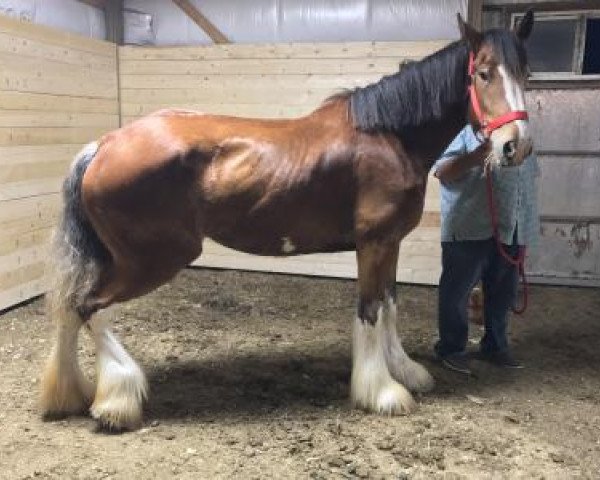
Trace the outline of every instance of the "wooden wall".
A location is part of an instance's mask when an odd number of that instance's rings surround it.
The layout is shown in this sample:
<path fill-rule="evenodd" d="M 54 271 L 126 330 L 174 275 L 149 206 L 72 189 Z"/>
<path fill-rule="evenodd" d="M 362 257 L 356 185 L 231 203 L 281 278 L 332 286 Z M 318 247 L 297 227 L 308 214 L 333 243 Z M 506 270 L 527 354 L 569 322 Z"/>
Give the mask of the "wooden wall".
<path fill-rule="evenodd" d="M 199 47 L 157 48 L 124 47 L 119 49 L 121 112 L 124 123 L 163 107 L 185 107 L 207 112 L 259 117 L 294 117 L 311 111 L 325 98 L 343 88 L 365 85 L 398 70 L 400 62 L 407 59 L 418 59 L 442 47 L 446 42 L 393 42 L 389 43 L 246 45 L 234 45 Z M 231 251 L 207 241 L 204 254 L 195 264 L 205 266 L 344 277 L 356 277 L 355 253 L 298 256 L 284 259 L 252 256 Z M 424 218 L 419 227 L 403 242 L 398 272 L 399 281 L 437 284 L 440 269 L 439 230 L 439 200 L 438 181 L 429 181 Z"/>
<path fill-rule="evenodd" d="M 46 245 L 51 231 L 56 222 L 60 201 L 60 185 L 74 154 L 86 143 L 95 139 L 105 131 L 118 127 L 119 121 L 116 45 L 85 38 L 44 27 L 20 22 L 0 16 L 0 310 L 41 293 L 45 290 Z"/>

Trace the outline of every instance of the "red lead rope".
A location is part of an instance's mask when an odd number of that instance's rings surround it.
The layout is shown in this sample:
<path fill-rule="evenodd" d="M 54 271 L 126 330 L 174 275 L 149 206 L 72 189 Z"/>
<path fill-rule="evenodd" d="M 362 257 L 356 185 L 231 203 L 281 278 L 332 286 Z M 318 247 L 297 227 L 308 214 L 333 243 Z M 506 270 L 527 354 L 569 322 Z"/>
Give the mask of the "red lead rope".
<path fill-rule="evenodd" d="M 497 213 L 495 207 L 493 192 L 492 177 L 489 171 L 486 174 L 486 180 L 488 208 L 492 223 L 493 234 L 498 250 L 503 258 L 512 265 L 518 268 L 518 272 L 523 284 L 523 302 L 521 307 L 512 306 L 512 310 L 515 314 L 519 315 L 524 313 L 527 307 L 528 299 L 528 286 L 524 264 L 525 260 L 526 246 L 519 246 L 517 256 L 514 258 L 506 252 L 502 243 L 499 238 Z"/>
<path fill-rule="evenodd" d="M 494 202 L 491 172 L 487 171 L 486 176 L 486 181 L 489 213 L 492 221 L 493 234 L 498 250 L 503 258 L 511 265 L 517 267 L 519 275 L 523 283 L 523 302 L 522 306 L 518 308 L 513 306 L 512 311 L 516 314 L 520 314 L 524 313 L 527 307 L 528 295 L 528 285 L 524 265 L 526 249 L 524 246 L 519 246 L 518 254 L 516 258 L 511 257 L 505 250 L 503 245 L 499 238 L 498 229 L 498 221 Z M 513 121 L 520 120 L 528 120 L 528 115 L 526 111 L 510 111 L 505 114 L 487 121 L 485 120 L 475 88 L 475 75 L 476 71 L 474 54 L 471 52 L 469 56 L 468 73 L 470 80 L 470 84 L 468 88 L 472 108 L 485 138 L 489 138 L 492 132 L 502 126 Z"/>

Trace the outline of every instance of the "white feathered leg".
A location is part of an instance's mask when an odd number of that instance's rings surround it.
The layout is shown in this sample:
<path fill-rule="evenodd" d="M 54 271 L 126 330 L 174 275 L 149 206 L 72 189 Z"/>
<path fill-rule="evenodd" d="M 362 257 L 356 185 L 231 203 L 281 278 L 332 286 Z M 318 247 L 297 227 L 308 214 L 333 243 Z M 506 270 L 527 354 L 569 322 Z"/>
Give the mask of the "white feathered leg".
<path fill-rule="evenodd" d="M 386 331 L 383 320 L 383 308 L 380 306 L 375 326 L 357 317 L 354 324 L 353 339 L 353 365 L 351 383 L 351 390 L 352 400 L 355 405 L 370 411 L 388 414 L 401 414 L 411 412 L 417 406 L 409 391 L 402 385 L 392 378 L 388 369 L 384 351 L 386 339 Z"/>
<path fill-rule="evenodd" d="M 397 332 L 397 309 L 395 301 L 390 297 L 386 302 L 387 305 L 383 309 L 383 323 L 385 331 L 385 357 L 388 368 L 393 377 L 411 391 L 416 392 L 426 392 L 431 390 L 436 383 L 425 367 L 410 358 L 403 348 Z"/>
<path fill-rule="evenodd" d="M 89 322 L 96 347 L 97 385 L 95 399 L 90 409 L 92 416 L 98 420 L 103 427 L 116 430 L 134 429 L 140 426 L 142 419 L 142 410 L 143 402 L 147 396 L 147 383 L 144 373 L 123 347 L 109 327 L 108 323 L 100 314 Z"/>
<path fill-rule="evenodd" d="M 79 331 L 82 325 L 82 320 L 72 309 L 66 308 L 65 304 L 61 304 L 50 313 L 55 317 L 56 329 L 56 340 L 42 376 L 40 401 L 43 416 L 47 418 L 58 417 L 65 415 L 80 414 L 86 412 L 92 400 L 94 390 L 93 385 L 83 374 L 80 368 L 77 357 L 77 347 Z"/>

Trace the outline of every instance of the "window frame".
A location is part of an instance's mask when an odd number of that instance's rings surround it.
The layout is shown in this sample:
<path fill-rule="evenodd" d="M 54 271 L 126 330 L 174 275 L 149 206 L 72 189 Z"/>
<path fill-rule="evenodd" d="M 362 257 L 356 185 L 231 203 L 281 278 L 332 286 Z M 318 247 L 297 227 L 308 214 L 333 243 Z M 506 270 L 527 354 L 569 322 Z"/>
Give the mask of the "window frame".
<path fill-rule="evenodd" d="M 584 10 L 552 10 L 536 12 L 535 17 L 536 22 L 542 21 L 571 20 L 577 20 L 575 36 L 573 60 L 570 72 L 532 72 L 529 82 L 535 84 L 540 84 L 557 81 L 561 82 L 565 81 L 574 82 L 578 85 L 585 83 L 591 83 L 593 87 L 600 83 L 600 74 L 585 74 L 581 73 L 583 69 L 583 63 L 585 51 L 585 44 L 587 24 L 587 20 L 591 18 L 596 19 L 600 19 L 600 10 L 594 9 L 588 9 Z M 512 29 L 520 19 L 524 16 L 525 12 L 521 11 L 514 11 L 509 14 L 509 25 Z"/>

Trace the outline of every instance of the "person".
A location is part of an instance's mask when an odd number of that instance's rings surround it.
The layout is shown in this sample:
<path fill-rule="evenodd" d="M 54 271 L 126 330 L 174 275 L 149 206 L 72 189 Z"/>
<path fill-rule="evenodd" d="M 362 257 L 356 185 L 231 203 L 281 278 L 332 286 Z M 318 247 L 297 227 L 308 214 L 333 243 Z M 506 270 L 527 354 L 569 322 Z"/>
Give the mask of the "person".
<path fill-rule="evenodd" d="M 438 311 L 439 339 L 433 349 L 445 368 L 471 375 L 470 359 L 474 356 L 467 354 L 468 326 L 467 306 L 471 291 L 476 283 L 482 281 L 484 332 L 476 357 L 502 367 L 511 368 L 522 368 L 522 364 L 511 354 L 507 334 L 507 324 L 509 311 L 516 301 L 519 278 L 518 269 L 502 257 L 494 238 L 487 197 L 484 164 L 490 150 L 489 140 L 480 141 L 469 124 L 461 131 L 434 165 L 433 172 L 441 184 L 441 227 L 442 271 L 439 284 Z M 495 169 L 492 173 L 494 201 L 498 219 L 498 234 L 506 252 L 514 258 L 518 254 L 519 246 L 536 246 L 539 229 L 537 206 L 536 178 L 539 174 L 537 160 L 532 153 L 520 166 Z"/>

